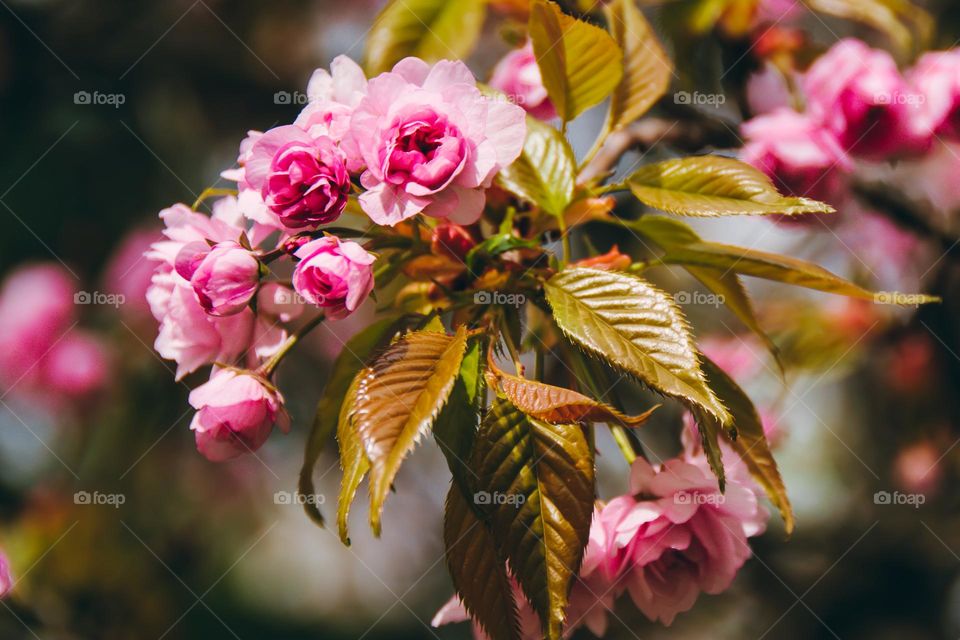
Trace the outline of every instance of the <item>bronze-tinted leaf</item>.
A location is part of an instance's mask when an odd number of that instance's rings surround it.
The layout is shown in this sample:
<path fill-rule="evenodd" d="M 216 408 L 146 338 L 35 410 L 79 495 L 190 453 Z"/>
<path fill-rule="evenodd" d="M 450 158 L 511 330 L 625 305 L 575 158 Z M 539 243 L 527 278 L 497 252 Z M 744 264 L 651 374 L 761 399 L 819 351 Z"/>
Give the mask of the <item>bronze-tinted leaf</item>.
<path fill-rule="evenodd" d="M 782 479 L 764 432 L 761 419 L 753 403 L 743 390 L 716 364 L 704 356 L 703 361 L 704 369 L 711 385 L 732 412 L 736 437 L 731 439 L 729 432 L 724 431 L 730 444 L 745 463 L 756 481 L 764 488 L 773 503 L 780 511 L 788 536 L 793 530 L 795 521 L 791 505 Z"/>
<path fill-rule="evenodd" d="M 637 416 L 628 416 L 609 405 L 569 389 L 559 387 L 509 374 L 491 365 L 488 369 L 487 375 L 490 386 L 498 390 L 513 404 L 527 415 L 549 422 L 559 424 L 570 424 L 582 422 L 597 422 L 614 423 L 629 427 L 638 427 L 646 422 L 659 405 Z"/>
<path fill-rule="evenodd" d="M 418 331 L 409 333 L 394 342 L 365 369 L 357 385 L 354 419 L 363 446 L 371 465 L 370 495 L 371 499 L 371 527 L 379 535 L 382 508 L 394 478 L 406 456 L 429 429 L 446 402 L 459 372 L 466 345 L 466 329 L 461 326 L 454 338 L 440 332 Z"/>
<path fill-rule="evenodd" d="M 348 529 L 348 516 L 359 485 L 369 470 L 370 464 L 365 452 L 354 422 L 355 401 L 357 389 L 364 373 L 362 370 L 355 376 L 346 393 L 339 414 L 337 435 L 340 451 L 340 463 L 343 473 L 338 501 L 337 521 L 340 539 L 346 545 L 350 544 Z"/>
<path fill-rule="evenodd" d="M 578 572 L 589 533 L 594 497 L 593 451 L 580 425 L 556 425 L 527 416 L 505 400 L 498 400 L 486 416 L 476 443 L 473 465 L 480 477 L 476 501 L 488 503 L 489 517 L 495 537 L 509 560 L 511 571 L 540 618 L 547 640 L 560 640 L 572 581 Z"/>
<path fill-rule="evenodd" d="M 448 492 L 445 509 L 444 524 L 445 560 L 457 593 L 467 611 L 492 640 L 517 640 L 520 636 L 513 591 L 506 569 L 506 558 L 501 553 L 501 548 L 488 527 L 475 513 L 474 505 L 467 501 L 475 499 L 473 493 L 465 496 L 457 484 L 453 484 Z"/>

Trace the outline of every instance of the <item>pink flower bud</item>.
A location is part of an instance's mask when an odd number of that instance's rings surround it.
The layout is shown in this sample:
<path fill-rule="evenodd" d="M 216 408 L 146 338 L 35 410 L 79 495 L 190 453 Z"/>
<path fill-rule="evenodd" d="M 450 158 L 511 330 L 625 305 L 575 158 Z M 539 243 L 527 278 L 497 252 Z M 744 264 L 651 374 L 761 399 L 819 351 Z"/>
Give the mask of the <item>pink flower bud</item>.
<path fill-rule="evenodd" d="M 281 222 L 290 229 L 311 228 L 336 220 L 345 208 L 351 185 L 344 154 L 330 137 L 325 136 L 313 137 L 300 127 L 289 125 L 269 130 L 254 144 L 245 169 L 245 178 L 253 188 L 259 189 L 268 208 L 279 216 Z"/>
<path fill-rule="evenodd" d="M 78 330 L 74 330 L 54 345 L 42 361 L 43 381 L 49 390 L 56 391 L 70 398 L 83 398 L 101 389 L 106 385 L 109 375 L 109 358 L 104 344 L 94 335 Z"/>
<path fill-rule="evenodd" d="M 195 435 L 198 450 L 211 461 L 223 461 L 260 448 L 266 440 L 275 424 L 285 433 L 289 428 L 289 418 L 283 406 L 283 399 L 279 392 L 262 379 L 250 372 L 241 372 L 231 369 L 215 370 L 208 382 L 193 390 L 189 397 L 189 402 L 197 411 L 191 425 Z"/>
<path fill-rule="evenodd" d="M 953 140 L 960 140 L 960 51 L 955 50 L 927 53 L 921 57 L 908 77 L 922 99 L 919 112 L 914 121 L 914 127 L 921 135 L 941 135 Z"/>
<path fill-rule="evenodd" d="M 217 316 L 224 316 L 237 314 L 243 310 L 256 292 L 259 283 L 260 263 L 252 253 L 236 242 L 227 241 L 219 243 L 207 252 L 197 252 L 198 243 L 190 243 L 183 248 L 177 258 L 177 270 L 180 275 L 186 277 L 189 273 L 189 279 L 201 305 L 207 313 Z"/>
<path fill-rule="evenodd" d="M 547 120 L 557 117 L 555 107 L 548 97 L 531 43 L 522 48 L 511 51 L 495 66 L 490 82 L 490 86 L 502 92 L 533 116 L 541 120 Z"/>
<path fill-rule="evenodd" d="M 372 265 L 376 258 L 354 242 L 341 240 L 332 236 L 327 236 L 311 242 L 298 249 L 295 255 L 301 259 L 293 273 L 293 283 L 296 290 L 304 299 L 326 310 L 330 318 L 343 318 L 356 310 L 374 288 Z"/>

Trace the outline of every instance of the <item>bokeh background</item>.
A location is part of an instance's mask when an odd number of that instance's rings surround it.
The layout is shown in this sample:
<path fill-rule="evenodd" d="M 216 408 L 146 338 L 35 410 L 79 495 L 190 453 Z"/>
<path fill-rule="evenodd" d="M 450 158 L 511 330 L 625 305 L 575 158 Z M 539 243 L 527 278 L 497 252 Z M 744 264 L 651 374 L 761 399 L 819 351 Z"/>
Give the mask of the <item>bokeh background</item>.
<path fill-rule="evenodd" d="M 307 639 L 470 638 L 467 624 L 432 630 L 428 621 L 450 595 L 440 540 L 441 503 L 449 477 L 434 447 L 424 445 L 406 466 L 387 509 L 383 539 L 374 541 L 364 526 L 363 500 L 357 503 L 350 549 L 310 522 L 297 505 L 278 504 L 275 493 L 294 491 L 306 433 L 327 366 L 354 325 L 334 324 L 282 368 L 281 377 L 295 424 L 289 437 L 274 436 L 259 454 L 216 466 L 195 453 L 186 396 L 198 379 L 174 382 L 171 368 L 151 350 L 156 326 L 142 302 L 129 296 L 123 305 L 77 305 L 75 330 L 99 334 L 109 371 L 93 396 L 65 405 L 40 389 L 27 393 L 9 384 L 0 397 L 0 544 L 9 554 L 19 584 L 0 610 L 0 638 L 80 639 L 177 638 Z M 960 537 L 956 493 L 960 430 L 960 370 L 959 251 L 918 231 L 904 268 L 866 225 L 850 235 L 730 220 L 702 225 L 705 236 L 737 243 L 763 235 L 761 247 L 810 258 L 881 288 L 919 289 L 944 296 L 946 304 L 921 310 L 883 310 L 822 296 L 754 287 L 763 321 L 784 351 L 788 384 L 732 319 L 707 309 L 689 311 L 701 337 L 717 352 L 740 359 L 750 389 L 776 422 L 778 456 L 797 512 L 798 530 L 788 542 L 775 515 L 730 592 L 704 597 L 669 629 L 649 624 L 624 601 L 610 627 L 614 638 L 960 638 Z M 159 231 L 158 210 L 177 201 L 190 203 L 232 164 L 247 128 L 264 129 L 294 119 L 310 72 L 341 53 L 361 58 L 364 34 L 383 2 L 308 0 L 0 0 L 0 275 L 39 261 L 67 269 L 77 292 L 137 292 L 150 273 L 139 253 Z M 715 38 L 689 51 L 692 87 L 711 67 L 732 68 L 740 78 L 756 64 L 744 42 Z M 937 45 L 949 48 L 960 35 L 960 13 L 948 0 L 926 5 L 936 17 Z M 482 78 L 508 46 L 511 29 L 490 29 L 471 62 Z M 881 44 L 883 39 L 845 23 L 807 17 L 804 24 L 824 46 L 851 32 Z M 625 469 L 607 442 L 603 485 L 610 495 L 625 488 Z M 334 503 L 340 473 L 330 451 L 317 468 L 318 489 Z M 944 157 L 935 175 L 944 192 L 956 189 L 960 161 Z M 582 153 L 603 116 L 599 111 L 576 122 L 573 133 Z M 877 491 L 923 495 L 922 505 L 878 505 Z M 950 200 L 935 212 L 955 233 L 960 227 Z M 112 504 L 83 504 L 76 492 L 121 497 Z M 661 432 L 678 429 L 679 413 L 667 410 Z M 653 450 L 670 455 L 671 439 L 652 439 Z M 905 167 L 904 176 L 928 175 L 929 167 Z M 720 114 L 735 126 L 740 116 L 733 106 Z"/>

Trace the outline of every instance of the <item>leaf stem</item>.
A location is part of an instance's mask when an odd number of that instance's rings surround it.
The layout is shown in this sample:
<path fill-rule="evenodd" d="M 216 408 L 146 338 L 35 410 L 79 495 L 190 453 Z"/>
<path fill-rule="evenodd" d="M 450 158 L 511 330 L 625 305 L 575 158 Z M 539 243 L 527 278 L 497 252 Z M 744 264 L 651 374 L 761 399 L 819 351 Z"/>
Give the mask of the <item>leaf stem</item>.
<path fill-rule="evenodd" d="M 295 331 L 271 358 L 257 369 L 257 373 L 268 380 L 273 374 L 276 368 L 301 339 L 322 323 L 325 319 L 325 315 L 321 313 Z"/>
<path fill-rule="evenodd" d="M 518 350 L 510 333 L 509 327 L 506 323 L 506 317 L 502 312 L 500 315 L 501 330 L 505 343 L 513 361 L 518 376 L 523 376 L 523 367 Z"/>
<path fill-rule="evenodd" d="M 633 446 L 627 435 L 625 429 L 619 425 L 611 425 L 610 430 L 612 435 L 628 464 L 632 464 L 638 456 L 634 450 Z"/>

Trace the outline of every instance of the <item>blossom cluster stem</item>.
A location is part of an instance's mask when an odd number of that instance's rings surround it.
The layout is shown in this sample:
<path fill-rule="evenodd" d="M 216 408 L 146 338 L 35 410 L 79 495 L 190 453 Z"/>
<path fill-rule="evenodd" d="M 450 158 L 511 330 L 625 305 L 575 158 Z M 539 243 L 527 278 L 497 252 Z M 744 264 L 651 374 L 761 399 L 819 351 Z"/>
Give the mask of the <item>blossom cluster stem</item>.
<path fill-rule="evenodd" d="M 258 369 L 257 373 L 268 379 L 272 376 L 276 368 L 301 339 L 322 323 L 325 318 L 324 314 L 319 314 L 292 334 L 274 355 Z"/>

